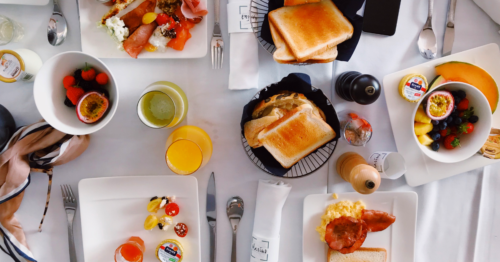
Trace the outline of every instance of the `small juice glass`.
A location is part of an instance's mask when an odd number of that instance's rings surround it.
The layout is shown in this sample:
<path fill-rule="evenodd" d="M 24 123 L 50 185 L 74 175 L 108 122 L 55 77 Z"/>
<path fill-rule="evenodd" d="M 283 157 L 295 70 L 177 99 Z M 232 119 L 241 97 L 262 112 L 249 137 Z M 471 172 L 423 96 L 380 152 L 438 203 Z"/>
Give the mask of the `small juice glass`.
<path fill-rule="evenodd" d="M 144 241 L 139 237 L 133 236 L 128 239 L 127 242 L 118 247 L 115 252 L 115 262 L 143 262 L 143 253 L 145 252 L 145 248 Z"/>
<path fill-rule="evenodd" d="M 137 106 L 138 115 L 141 121 L 147 126 L 153 128 L 168 128 L 173 127 L 183 121 L 187 114 L 188 106 L 187 96 L 179 86 L 171 82 L 163 81 L 158 81 L 148 86 L 143 92 Z"/>
<path fill-rule="evenodd" d="M 172 132 L 168 138 L 166 144 L 166 152 L 165 157 L 168 167 L 175 173 L 181 175 L 190 175 L 207 164 L 211 157 L 213 148 L 211 140 L 208 134 L 202 128 L 187 125 L 179 128 Z"/>

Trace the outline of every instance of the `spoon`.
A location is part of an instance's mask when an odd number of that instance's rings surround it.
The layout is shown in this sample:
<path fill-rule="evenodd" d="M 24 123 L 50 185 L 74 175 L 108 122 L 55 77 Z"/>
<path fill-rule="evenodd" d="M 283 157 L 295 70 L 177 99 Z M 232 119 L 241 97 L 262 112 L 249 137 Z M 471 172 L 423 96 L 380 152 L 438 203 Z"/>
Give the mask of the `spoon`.
<path fill-rule="evenodd" d="M 227 205 L 227 214 L 231 224 L 231 226 L 233 230 L 232 249 L 231 258 L 231 262 L 236 262 L 236 241 L 237 237 L 236 236 L 239 223 L 243 215 L 244 209 L 244 203 L 242 199 L 240 197 L 236 196 L 229 199 Z"/>
<path fill-rule="evenodd" d="M 66 37 L 67 33 L 67 24 L 66 20 L 63 15 L 59 6 L 58 0 L 53 0 L 54 4 L 54 9 L 47 28 L 47 32 L 48 40 L 51 45 L 56 46 L 62 44 Z"/>
<path fill-rule="evenodd" d="M 437 51 L 437 43 L 435 34 L 432 28 L 432 22 L 433 4 L 434 0 L 429 0 L 428 17 L 426 22 L 419 36 L 418 41 L 418 45 L 419 51 L 422 56 L 427 59 L 432 59 L 436 57 Z"/>

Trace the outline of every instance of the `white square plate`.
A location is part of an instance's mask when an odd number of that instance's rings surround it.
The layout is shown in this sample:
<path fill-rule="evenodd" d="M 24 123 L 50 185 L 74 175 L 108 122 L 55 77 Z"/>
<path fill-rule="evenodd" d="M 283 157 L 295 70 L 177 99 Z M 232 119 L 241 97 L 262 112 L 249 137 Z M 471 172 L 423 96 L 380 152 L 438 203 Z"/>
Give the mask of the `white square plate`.
<path fill-rule="evenodd" d="M 111 7 L 102 4 L 94 0 L 78 0 L 79 5 L 82 52 L 101 58 L 131 58 L 127 52 L 117 49 L 117 44 L 107 33 L 105 28 L 97 28 L 97 22 L 108 12 Z M 207 53 L 207 19 L 206 15 L 202 21 L 190 30 L 192 37 L 187 41 L 183 51 L 177 51 L 170 48 L 165 52 L 148 52 L 144 50 L 138 55 L 138 59 L 171 58 L 197 58 L 204 57 Z M 145 0 L 137 0 L 117 15 L 120 17 L 132 10 Z M 158 7 L 155 11 L 159 12 Z"/>
<path fill-rule="evenodd" d="M 176 239 L 181 243 L 185 251 L 183 262 L 201 262 L 200 239 L 200 225 L 197 181 L 195 177 L 167 176 L 138 176 L 136 177 L 119 177 L 84 179 L 79 182 L 79 201 L 85 262 L 107 262 L 114 261 L 114 253 L 117 247 L 124 243 L 130 236 L 138 236 L 144 240 L 145 244 L 144 262 L 158 262 L 155 253 L 157 245 L 164 239 Z M 155 196 L 171 196 L 176 195 L 176 201 L 180 208 L 179 215 L 174 217 L 174 223 L 183 222 L 188 226 L 189 230 L 187 236 L 183 238 L 178 237 L 175 233 L 172 225 L 166 232 L 155 227 L 151 232 L 143 229 L 144 222 L 149 213 L 146 208 L 151 198 Z M 158 215 L 163 215 L 162 210 L 158 210 Z"/>
<path fill-rule="evenodd" d="M 487 45 L 437 59 L 400 71 L 385 76 L 383 80 L 383 87 L 392 128 L 398 152 L 402 154 L 405 159 L 407 170 L 405 177 L 409 186 L 417 186 L 445 178 L 498 162 L 497 160 L 488 159 L 478 154 L 464 161 L 449 164 L 436 161 L 428 157 L 420 150 L 419 145 L 413 140 L 414 132 L 408 120 L 412 115 L 417 103 L 412 103 L 408 102 L 401 97 L 398 92 L 398 85 L 401 79 L 406 75 L 412 73 L 418 73 L 424 75 L 430 83 L 436 75 L 435 70 L 435 66 L 450 61 L 461 61 L 470 63 L 479 66 L 488 72 L 495 80 L 498 85 L 500 82 L 500 51 L 497 44 L 489 44 Z M 500 128 L 500 110 L 497 109 L 493 115 L 492 120 L 492 126 Z"/>
<path fill-rule="evenodd" d="M 338 194 L 338 199 L 333 199 L 331 194 L 317 194 L 307 196 L 304 201 L 303 220 L 303 262 L 327 262 L 328 245 L 320 240 L 316 227 L 321 224 L 321 218 L 327 206 L 334 203 L 345 200 L 349 200 L 353 202 L 360 200 L 365 203 L 367 209 L 378 210 L 383 211 L 396 216 L 396 222 L 384 231 L 368 233 L 365 241 L 361 247 L 385 248 L 387 251 L 387 262 L 414 262 L 415 237 L 417 213 L 417 205 L 418 197 L 415 192 L 378 192 L 368 195 L 364 195 L 353 192 L 351 193 L 342 193 Z"/>

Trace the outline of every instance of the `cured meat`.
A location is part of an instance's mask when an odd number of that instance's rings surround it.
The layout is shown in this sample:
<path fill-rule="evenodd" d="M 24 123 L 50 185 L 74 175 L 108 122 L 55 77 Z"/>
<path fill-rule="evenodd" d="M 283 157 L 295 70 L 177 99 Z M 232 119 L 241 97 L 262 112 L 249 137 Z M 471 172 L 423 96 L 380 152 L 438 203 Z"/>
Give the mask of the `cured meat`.
<path fill-rule="evenodd" d="M 382 211 L 372 210 L 368 210 L 364 209 L 363 211 L 362 209 L 362 214 L 361 219 L 366 223 L 368 231 L 372 232 L 376 232 L 384 230 L 394 223 L 396 219 L 396 217 L 387 213 Z"/>
<path fill-rule="evenodd" d="M 366 224 L 361 220 L 351 217 L 342 216 L 333 220 L 327 225 L 326 229 L 325 240 L 328 244 L 331 249 L 336 250 L 344 254 L 353 252 L 361 246 L 366 238 L 367 230 Z"/>
<path fill-rule="evenodd" d="M 136 58 L 143 49 L 148 42 L 150 38 L 157 26 L 157 22 L 153 22 L 146 25 L 142 25 L 128 38 L 123 42 L 123 46 L 125 50 L 131 57 Z"/>
<path fill-rule="evenodd" d="M 156 0 L 146 0 L 137 7 L 124 15 L 120 19 L 124 21 L 126 27 L 129 29 L 129 34 L 133 34 L 137 28 L 139 28 L 142 24 L 142 19 L 144 15 L 145 14 L 149 12 L 154 12 L 155 10 L 156 4 Z"/>
<path fill-rule="evenodd" d="M 203 16 L 207 15 L 208 13 L 205 3 L 200 1 L 201 0 L 183 0 L 183 5 L 182 3 L 181 9 L 184 15 L 188 18 L 192 19 L 196 17 Z"/>

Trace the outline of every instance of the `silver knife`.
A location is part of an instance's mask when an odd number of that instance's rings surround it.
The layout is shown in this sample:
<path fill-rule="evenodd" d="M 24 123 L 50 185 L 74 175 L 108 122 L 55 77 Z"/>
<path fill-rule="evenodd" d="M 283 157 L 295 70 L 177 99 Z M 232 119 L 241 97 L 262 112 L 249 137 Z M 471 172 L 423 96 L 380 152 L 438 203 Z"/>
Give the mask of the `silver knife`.
<path fill-rule="evenodd" d="M 215 179 L 213 171 L 208 181 L 207 192 L 206 213 L 209 226 L 210 236 L 210 262 L 215 262 L 216 250 L 216 219 L 217 215 L 216 210 L 216 194 Z"/>
<path fill-rule="evenodd" d="M 450 0 L 450 4 L 449 6 L 447 22 L 444 37 L 443 49 L 442 51 L 444 56 L 450 55 L 452 50 L 454 39 L 455 33 L 454 22 L 455 14 L 455 10 L 457 2 L 457 0 Z"/>

